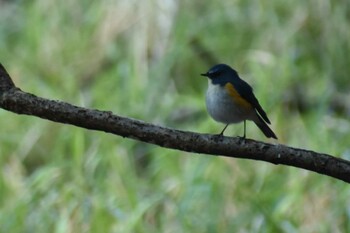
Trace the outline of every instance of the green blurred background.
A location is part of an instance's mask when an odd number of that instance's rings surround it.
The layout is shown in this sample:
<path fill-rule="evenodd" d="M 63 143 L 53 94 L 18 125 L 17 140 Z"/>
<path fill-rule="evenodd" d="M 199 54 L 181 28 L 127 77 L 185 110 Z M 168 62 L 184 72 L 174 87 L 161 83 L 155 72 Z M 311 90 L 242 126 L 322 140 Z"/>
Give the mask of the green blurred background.
<path fill-rule="evenodd" d="M 255 93 L 268 114 L 280 143 L 296 147 L 305 148 L 350 159 L 349 141 L 350 87 L 350 2 L 325 0 L 293 1 L 228 0 L 224 1 L 154 0 L 145 1 L 127 0 L 66 0 L 2 1 L 0 3 L 0 61 L 7 69 L 17 86 L 26 91 L 46 98 L 63 100 L 76 105 L 103 110 L 173 128 L 204 133 L 218 133 L 224 125 L 214 122 L 206 113 L 204 99 L 207 81 L 198 75 L 206 71 L 216 62 L 231 64 L 255 89 Z M 347 184 L 325 176 L 286 166 L 276 166 L 262 162 L 192 154 L 162 148 L 100 132 L 91 131 L 0 110 L 1 125 L 0 170 L 0 232 L 7 232 L 272 232 L 350 232 L 350 190 Z M 248 123 L 248 137 L 269 142 L 254 124 Z M 228 136 L 242 135 L 243 124 L 230 126 L 226 132 Z"/>

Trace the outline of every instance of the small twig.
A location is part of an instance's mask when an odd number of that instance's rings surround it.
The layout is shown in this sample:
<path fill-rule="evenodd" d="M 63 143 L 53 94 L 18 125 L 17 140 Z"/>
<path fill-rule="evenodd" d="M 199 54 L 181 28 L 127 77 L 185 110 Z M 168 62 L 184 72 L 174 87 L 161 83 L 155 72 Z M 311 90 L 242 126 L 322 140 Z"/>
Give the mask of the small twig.
<path fill-rule="evenodd" d="M 305 169 L 329 176 L 350 183 L 350 162 L 345 160 L 328 155 L 306 150 L 289 147 L 282 145 L 274 145 L 247 139 L 233 138 L 221 136 L 195 133 L 182 131 L 154 125 L 145 122 L 116 115 L 111 112 L 88 109 L 72 105 L 64 102 L 45 99 L 26 93 L 15 87 L 10 77 L 2 65 L 0 63 L 0 107 L 9 111 L 19 114 L 31 115 L 53 121 L 77 126 L 88 129 L 96 130 L 134 139 L 168 148 L 197 153 L 265 161 L 270 163 L 287 165 Z"/>

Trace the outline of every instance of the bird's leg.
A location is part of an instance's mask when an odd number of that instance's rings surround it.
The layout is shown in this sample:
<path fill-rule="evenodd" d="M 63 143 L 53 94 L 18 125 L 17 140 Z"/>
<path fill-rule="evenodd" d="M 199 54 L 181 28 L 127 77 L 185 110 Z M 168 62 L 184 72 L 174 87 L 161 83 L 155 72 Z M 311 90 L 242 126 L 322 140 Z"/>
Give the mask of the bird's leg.
<path fill-rule="evenodd" d="M 243 139 L 247 138 L 246 137 L 246 120 L 244 120 L 244 132 Z"/>
<path fill-rule="evenodd" d="M 224 128 L 219 135 L 223 136 L 224 131 L 225 131 L 229 124 L 227 124 Z"/>

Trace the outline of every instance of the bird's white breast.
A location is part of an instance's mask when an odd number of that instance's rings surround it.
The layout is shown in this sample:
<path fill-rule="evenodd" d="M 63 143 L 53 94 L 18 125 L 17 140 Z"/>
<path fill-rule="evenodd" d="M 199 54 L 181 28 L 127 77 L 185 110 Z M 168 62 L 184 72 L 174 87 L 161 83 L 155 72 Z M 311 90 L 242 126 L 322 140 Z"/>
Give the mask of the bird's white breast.
<path fill-rule="evenodd" d="M 209 79 L 208 88 L 206 94 L 206 106 L 209 113 L 214 120 L 227 124 L 232 123 L 238 123 L 244 120 L 250 119 L 255 116 L 255 111 L 248 111 L 240 106 L 238 106 L 230 95 L 224 87 L 219 85 L 213 85 Z"/>

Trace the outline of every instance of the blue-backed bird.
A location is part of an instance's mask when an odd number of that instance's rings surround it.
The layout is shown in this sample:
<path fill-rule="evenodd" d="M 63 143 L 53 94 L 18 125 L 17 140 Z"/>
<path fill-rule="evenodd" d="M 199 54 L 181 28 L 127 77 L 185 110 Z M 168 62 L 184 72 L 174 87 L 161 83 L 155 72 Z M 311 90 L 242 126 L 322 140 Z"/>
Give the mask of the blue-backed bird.
<path fill-rule="evenodd" d="M 220 135 L 224 135 L 223 134 L 229 124 L 234 123 L 244 122 L 244 133 L 243 138 L 246 138 L 246 119 L 254 122 L 264 134 L 267 138 L 273 138 L 277 139 L 277 137 L 273 131 L 269 127 L 270 121 L 254 94 L 251 86 L 239 77 L 237 71 L 225 64 L 218 64 L 209 69 L 209 71 L 200 75 L 208 77 L 208 88 L 206 94 L 206 106 L 209 113 L 212 118 L 217 121 L 226 124 Z"/>

